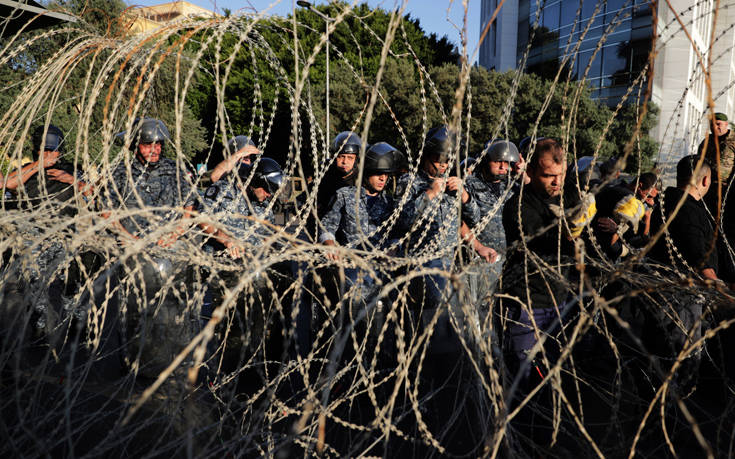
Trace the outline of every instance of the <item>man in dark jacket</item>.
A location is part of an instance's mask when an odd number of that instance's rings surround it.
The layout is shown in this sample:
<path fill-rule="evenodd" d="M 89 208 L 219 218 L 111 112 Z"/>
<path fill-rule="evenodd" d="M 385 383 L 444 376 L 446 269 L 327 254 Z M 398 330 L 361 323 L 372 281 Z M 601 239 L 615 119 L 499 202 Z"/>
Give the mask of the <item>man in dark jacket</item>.
<path fill-rule="evenodd" d="M 684 199 L 683 205 L 669 223 L 667 230 L 668 236 L 659 239 L 650 254 L 651 258 L 664 265 L 673 266 L 682 273 L 708 279 L 717 280 L 717 251 L 713 249 L 715 233 L 712 219 L 705 208 L 703 200 L 711 186 L 712 168 L 707 161 L 703 162 L 699 171 L 695 171 L 699 158 L 696 154 L 681 159 L 677 166 L 677 186 L 667 188 L 663 195 L 662 205 L 652 215 L 652 233 L 655 234 L 670 218 L 679 202 Z"/>
<path fill-rule="evenodd" d="M 523 365 L 524 361 L 533 359 L 531 352 L 537 341 L 535 329 L 545 332 L 555 327 L 563 319 L 568 291 L 566 284 L 572 276 L 575 250 L 574 241 L 594 216 L 595 210 L 594 196 L 586 195 L 581 199 L 565 195 L 562 202 L 562 192 L 566 169 L 565 152 L 556 140 L 544 139 L 538 143 L 528 162 L 527 174 L 531 182 L 508 201 L 503 210 L 503 224 L 509 249 L 507 262 L 503 274 L 504 292 L 518 300 L 505 302 L 510 320 L 508 327 L 511 364 Z M 531 365 L 527 364 L 521 369 L 524 378 L 529 377 Z"/>

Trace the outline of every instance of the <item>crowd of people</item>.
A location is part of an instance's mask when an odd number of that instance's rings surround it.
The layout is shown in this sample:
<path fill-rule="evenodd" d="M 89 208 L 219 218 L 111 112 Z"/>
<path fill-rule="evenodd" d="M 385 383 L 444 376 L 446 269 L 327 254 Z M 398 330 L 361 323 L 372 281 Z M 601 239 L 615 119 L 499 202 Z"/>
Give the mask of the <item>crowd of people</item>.
<path fill-rule="evenodd" d="M 74 217 L 81 205 L 94 210 L 104 222 L 105 231 L 126 247 L 146 238 L 162 248 L 175 248 L 182 237 L 195 241 L 203 253 L 229 261 L 240 260 L 240 272 L 220 286 L 212 272 L 185 275 L 203 279 L 202 295 L 179 300 L 165 319 L 145 310 L 167 280 L 163 272 L 139 267 L 161 262 L 143 253 L 129 256 L 115 265 L 97 253 L 91 266 L 77 267 L 99 285 L 132 269 L 131 259 L 138 264 L 143 293 L 129 296 L 127 306 L 168 330 L 176 344 L 140 343 L 138 372 L 158 375 L 197 333 L 218 317 L 215 311 L 226 303 L 226 289 L 236 287 L 238 278 L 259 267 L 266 249 L 285 250 L 284 239 L 317 247 L 325 260 L 317 269 L 297 257 L 272 266 L 287 282 L 259 282 L 255 294 L 238 291 L 246 304 L 258 297 L 283 297 L 277 290 L 298 284 L 304 289 L 293 296 L 282 335 L 281 355 L 294 359 L 319 355 L 320 317 L 340 317 L 331 333 L 371 335 L 369 328 L 384 325 L 379 332 L 387 335 L 380 358 L 390 362 L 398 351 L 397 334 L 417 336 L 432 328 L 427 352 L 445 367 L 433 371 L 432 378 L 448 378 L 468 336 L 499 348 L 511 379 L 529 391 L 544 378 L 561 350 L 549 350 L 544 336 L 557 337 L 591 301 L 593 285 L 604 285 L 618 266 L 627 264 L 675 283 L 686 277 L 701 290 L 659 290 L 661 307 L 645 314 L 639 325 L 665 331 L 644 336 L 661 356 L 676 356 L 687 346 L 699 346 L 706 306 L 701 291 L 716 288 L 725 293 L 735 280 L 730 244 L 732 212 L 727 200 L 735 151 L 726 116 L 717 113 L 711 136 L 696 151 L 677 162 L 675 186 L 663 190 L 655 171 L 621 177 L 622 160 L 582 157 L 568 165 L 568 153 L 559 141 L 549 138 L 525 138 L 517 144 L 506 139 L 491 139 L 478 154 L 458 163 L 462 141 L 447 125 L 428 130 L 417 164 L 388 142 L 366 143 L 354 132 L 342 132 L 333 139 L 328 154 L 329 166 L 312 189 L 298 197 L 291 226 L 281 227 L 275 222 L 279 204 L 292 198 L 291 181 L 277 161 L 264 155 L 246 135 L 234 136 L 225 146 L 225 159 L 209 174 L 211 185 L 201 188 L 199 179 L 178 161 L 163 156 L 171 137 L 165 124 L 154 118 L 135 119 L 131 130 L 117 135 L 133 154 L 122 154 L 107 180 L 90 181 L 77 165 L 64 161 L 64 133 L 54 125 L 39 126 L 33 134 L 33 161 L 3 177 L 4 206 L 32 210 L 52 200 L 65 216 Z M 49 315 L 62 316 L 64 291 L 79 291 L 58 266 L 72 263 L 58 243 L 36 247 L 39 263 L 31 277 L 8 273 L 19 253 L 4 254 L 7 296 L 12 284 L 39 328 L 49 334 Z M 252 342 L 265 342 L 269 336 L 268 312 L 246 312 L 247 304 L 239 313 L 240 333 Z M 410 325 L 389 325 L 372 320 L 381 305 L 392 302 L 406 308 Z M 682 386 L 697 372 L 700 353 L 691 352 Z M 115 313 L 105 318 L 107 340 L 118 334 Z M 615 286 L 599 292 L 610 301 L 621 294 Z M 474 267 L 457 281 L 452 277 L 465 262 Z M 376 268 L 391 259 L 407 260 L 397 268 Z M 341 311 L 317 311 L 328 299 Z M 209 348 L 206 360 L 215 355 L 219 336 Z M 637 312 L 621 313 L 624 320 L 633 321 Z M 211 364 L 205 378 L 217 379 Z M 185 312 L 195 320 L 176 321 Z M 399 276 L 405 283 L 387 288 Z M 146 347 L 155 346 L 148 361 Z M 90 302 L 102 301 L 92 292 Z"/>

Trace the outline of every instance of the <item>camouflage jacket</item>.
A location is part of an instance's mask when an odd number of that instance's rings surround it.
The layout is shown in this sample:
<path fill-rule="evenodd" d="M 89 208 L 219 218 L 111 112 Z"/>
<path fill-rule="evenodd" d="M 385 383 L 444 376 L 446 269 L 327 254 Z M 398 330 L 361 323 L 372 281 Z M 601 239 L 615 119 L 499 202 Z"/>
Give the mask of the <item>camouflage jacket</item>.
<path fill-rule="evenodd" d="M 252 216 L 259 220 L 263 220 L 272 223 L 276 222 L 272 209 L 268 209 L 269 200 L 261 202 L 249 199 L 246 193 L 240 191 L 237 184 L 227 181 L 221 180 L 208 187 L 198 207 L 199 211 L 213 215 L 223 228 L 225 232 L 239 240 L 256 246 L 261 244 L 264 237 L 273 233 L 266 225 L 247 217 Z"/>
<path fill-rule="evenodd" d="M 186 170 L 178 167 L 176 162 L 167 158 L 163 158 L 154 166 L 145 165 L 135 158 L 131 162 L 131 169 L 129 174 L 125 163 L 120 163 L 113 172 L 111 181 L 107 185 L 102 199 L 104 208 L 111 210 L 122 209 L 149 209 L 144 212 L 120 220 L 121 224 L 132 234 L 139 235 L 147 233 L 150 228 L 156 229 L 156 225 L 164 225 L 181 217 L 183 208 L 187 202 L 196 191 L 190 181 Z"/>
<path fill-rule="evenodd" d="M 502 215 L 505 202 L 515 193 L 511 190 L 504 197 L 504 194 L 508 188 L 508 182 L 504 180 L 489 183 L 477 175 L 471 175 L 467 177 L 465 187 L 480 211 L 472 215 L 466 222 L 469 226 L 477 231 L 477 239 L 484 245 L 492 248 L 500 253 L 504 253 L 506 248 L 506 241 Z"/>
<path fill-rule="evenodd" d="M 341 188 L 337 191 L 330 208 L 321 220 L 319 241 L 334 240 L 344 246 L 368 250 L 379 247 L 385 247 L 389 241 L 385 231 L 378 232 L 380 225 L 386 221 L 394 210 L 393 198 L 384 191 L 373 197 L 364 193 L 362 187 L 351 186 Z M 359 198 L 355 197 L 359 191 Z"/>
<path fill-rule="evenodd" d="M 720 153 L 719 176 L 719 183 L 725 184 L 733 169 L 735 162 L 735 134 L 731 129 L 725 134 L 716 138 L 719 145 Z M 713 168 L 712 181 L 716 183 L 718 178 L 716 173 L 717 167 L 717 148 L 714 141 L 714 137 L 711 133 L 708 139 L 703 140 L 699 146 L 698 151 L 699 155 L 704 147 L 705 141 L 707 141 L 707 148 L 706 157 Z"/>
<path fill-rule="evenodd" d="M 469 201 L 461 205 L 461 216 L 457 206 L 458 199 L 454 193 L 445 192 L 431 200 L 425 192 L 430 188 L 433 181 L 425 172 L 419 171 L 417 175 L 405 174 L 399 178 L 396 194 L 396 206 L 404 195 L 408 195 L 407 201 L 401 210 L 399 225 L 400 230 L 410 233 L 407 250 L 408 254 L 413 255 L 426 254 L 427 251 L 435 253 L 437 259 L 453 255 L 447 250 L 451 250 L 458 244 L 461 221 L 474 221 L 478 219 L 479 210 L 471 195 Z"/>

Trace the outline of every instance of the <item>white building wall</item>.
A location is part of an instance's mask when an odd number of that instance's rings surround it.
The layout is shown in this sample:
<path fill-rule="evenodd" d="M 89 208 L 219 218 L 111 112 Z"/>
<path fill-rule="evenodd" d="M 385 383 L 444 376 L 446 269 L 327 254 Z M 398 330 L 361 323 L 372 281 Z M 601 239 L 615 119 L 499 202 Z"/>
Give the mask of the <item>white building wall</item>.
<path fill-rule="evenodd" d="M 708 130 L 706 115 L 708 108 L 708 97 L 704 74 L 698 60 L 695 48 L 707 62 L 712 30 L 714 0 L 670 0 L 671 5 L 687 28 L 691 38 L 683 31 L 667 2 L 658 2 L 657 48 L 652 85 L 651 99 L 660 109 L 659 121 L 650 134 L 661 143 L 660 162 L 674 161 L 684 155 L 692 153 Z M 725 112 L 731 121 L 735 121 L 735 0 L 721 0 L 715 28 L 715 40 L 712 46 L 712 66 L 711 71 L 712 93 L 715 103 L 715 111 Z M 490 69 L 504 71 L 516 68 L 517 62 L 516 52 L 518 40 L 518 1 L 504 4 L 480 49 L 480 65 Z M 498 0 L 482 0 L 481 11 L 481 28 L 489 21 L 497 6 Z"/>
<path fill-rule="evenodd" d="M 516 50 L 518 39 L 518 1 L 509 2 L 505 1 L 480 48 L 479 64 L 484 67 L 502 72 L 516 68 Z M 480 29 L 481 34 L 497 8 L 498 0 L 482 0 L 481 8 Z"/>
<path fill-rule="evenodd" d="M 715 40 L 712 47 L 712 65 L 711 69 L 712 89 L 712 95 L 715 105 L 715 111 L 726 113 L 732 122 L 735 118 L 735 3 L 725 2 L 728 6 L 719 10 L 715 26 Z"/>
<path fill-rule="evenodd" d="M 689 35 L 680 27 L 675 15 L 666 3 L 659 4 L 658 11 L 659 20 L 652 100 L 660 107 L 659 124 L 650 134 L 661 143 L 660 162 L 672 162 L 685 155 L 694 153 L 707 126 L 702 121 L 708 107 L 707 102 L 706 78 L 699 57 L 706 63 L 708 58 L 710 37 L 712 26 L 712 0 L 701 1 L 693 6 L 689 0 L 673 0 L 671 4 L 683 23 L 687 25 Z M 729 79 L 729 64 L 724 64 L 728 69 L 726 79 Z"/>

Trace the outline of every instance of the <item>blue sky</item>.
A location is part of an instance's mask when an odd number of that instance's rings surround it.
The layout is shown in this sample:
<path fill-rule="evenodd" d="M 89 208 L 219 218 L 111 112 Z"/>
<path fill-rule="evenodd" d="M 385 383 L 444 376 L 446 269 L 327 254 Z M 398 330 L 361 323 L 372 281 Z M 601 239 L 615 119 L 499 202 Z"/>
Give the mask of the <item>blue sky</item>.
<path fill-rule="evenodd" d="M 460 42 L 460 32 L 449 22 L 450 18 L 458 27 L 462 27 L 463 19 L 463 6 L 461 0 L 452 0 L 449 13 L 446 8 L 450 5 L 450 0 L 408 0 L 405 11 L 415 18 L 419 19 L 423 29 L 430 33 L 433 32 L 440 36 L 445 35 L 458 46 Z M 263 11 L 267 10 L 269 14 L 284 15 L 288 14 L 296 4 L 296 0 L 186 0 L 191 3 L 221 13 L 223 8 L 227 8 L 235 12 L 240 11 L 244 12 Z M 469 5 L 468 24 L 468 52 L 471 56 L 475 49 L 479 40 L 480 14 L 480 8 L 481 0 L 468 0 Z M 368 4 L 374 7 L 381 7 L 388 10 L 400 5 L 400 1 L 392 0 L 367 0 Z M 166 2 L 166 0 L 125 0 L 131 5 L 140 5 L 147 6 Z M 315 4 L 324 4 L 328 1 L 311 0 Z"/>

